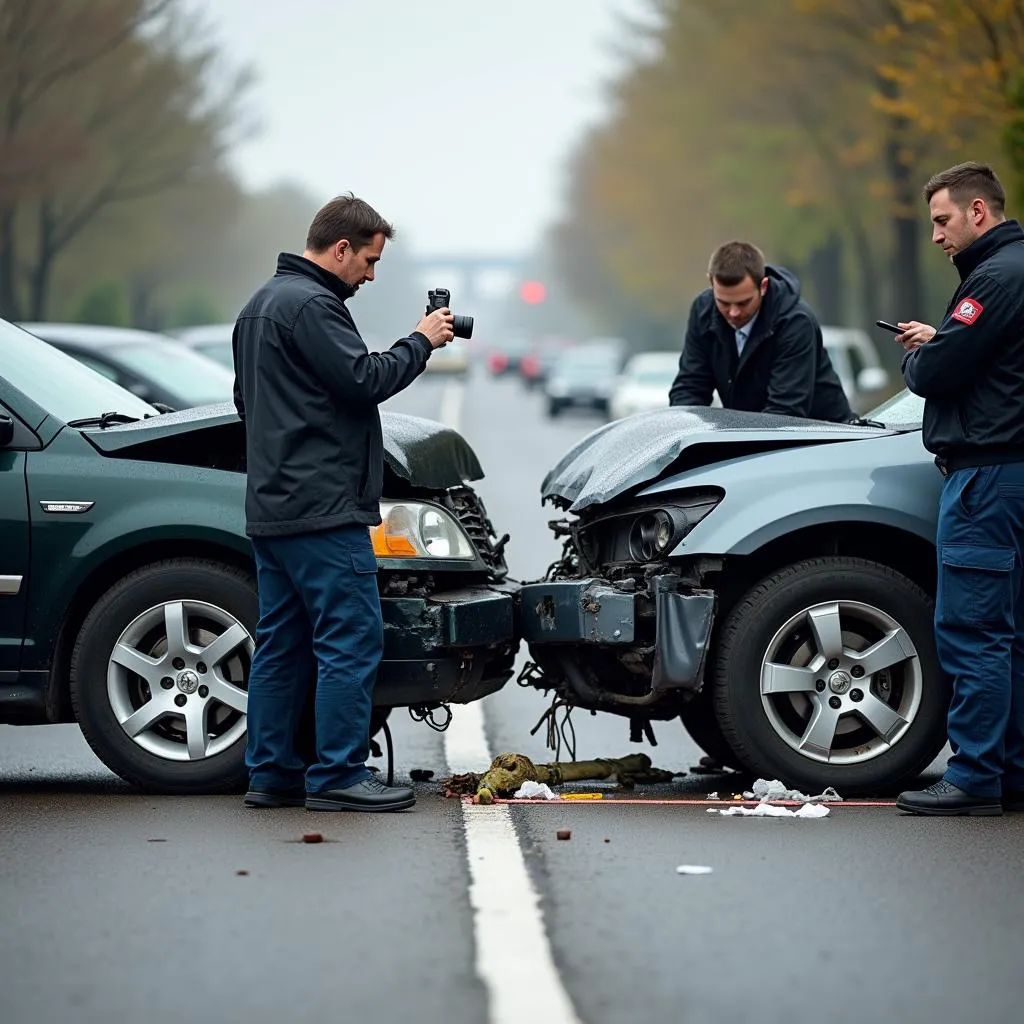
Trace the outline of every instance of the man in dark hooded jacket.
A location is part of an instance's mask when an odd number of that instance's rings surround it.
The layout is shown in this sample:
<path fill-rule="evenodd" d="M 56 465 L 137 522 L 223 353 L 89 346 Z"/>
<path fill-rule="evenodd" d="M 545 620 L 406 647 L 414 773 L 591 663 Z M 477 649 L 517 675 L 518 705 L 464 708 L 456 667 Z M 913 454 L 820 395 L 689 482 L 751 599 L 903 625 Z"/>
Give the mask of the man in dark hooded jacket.
<path fill-rule="evenodd" d="M 669 393 L 671 406 L 710 406 L 716 389 L 724 408 L 848 423 L 855 417 L 823 345 L 821 329 L 812 310 L 800 297 L 799 281 L 788 270 L 766 265 L 762 252 L 750 243 L 735 241 L 723 244 L 713 253 L 709 267 L 710 287 L 697 296 L 691 306 L 680 367 Z"/>

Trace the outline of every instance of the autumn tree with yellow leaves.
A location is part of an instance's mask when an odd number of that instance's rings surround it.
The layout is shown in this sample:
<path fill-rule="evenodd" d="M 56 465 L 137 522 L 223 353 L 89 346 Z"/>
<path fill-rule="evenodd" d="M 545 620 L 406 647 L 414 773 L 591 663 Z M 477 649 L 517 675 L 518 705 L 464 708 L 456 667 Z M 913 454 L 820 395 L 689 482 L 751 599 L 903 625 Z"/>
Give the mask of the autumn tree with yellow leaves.
<path fill-rule="evenodd" d="M 568 285 L 599 320 L 643 344 L 678 345 L 689 302 L 706 281 L 706 258 L 717 243 L 734 236 L 757 240 L 772 261 L 794 266 L 824 319 L 857 322 L 928 315 L 949 291 L 948 268 L 927 253 L 927 219 L 920 188 L 930 174 L 962 159 L 992 159 L 1011 182 L 1024 174 L 1024 83 L 1019 72 L 1024 41 L 1024 0 L 860 0 L 856 5 L 840 0 L 656 0 L 657 25 L 641 39 L 640 54 L 617 84 L 611 116 L 586 139 L 574 157 L 565 217 L 553 235 Z"/>

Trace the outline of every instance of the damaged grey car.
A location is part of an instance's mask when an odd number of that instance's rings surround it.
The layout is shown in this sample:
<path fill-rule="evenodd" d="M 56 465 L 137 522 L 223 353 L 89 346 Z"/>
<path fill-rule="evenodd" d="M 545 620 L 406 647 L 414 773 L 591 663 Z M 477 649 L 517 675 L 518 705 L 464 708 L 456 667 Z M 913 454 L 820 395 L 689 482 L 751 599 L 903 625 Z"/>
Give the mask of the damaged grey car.
<path fill-rule="evenodd" d="M 932 619 L 936 574 L 934 537 L 941 477 L 921 441 L 922 400 L 904 391 L 852 426 L 710 408 L 673 408 L 637 415 L 600 427 L 570 450 L 542 481 L 542 496 L 565 514 L 550 524 L 565 548 L 544 579 L 522 587 L 522 629 L 532 657 L 522 679 L 575 707 L 628 717 L 633 740 L 654 739 L 654 723 L 680 718 L 699 746 L 724 764 L 814 792 L 831 786 L 848 795 L 896 787 L 923 770 L 943 748 L 950 685 L 936 663 Z"/>

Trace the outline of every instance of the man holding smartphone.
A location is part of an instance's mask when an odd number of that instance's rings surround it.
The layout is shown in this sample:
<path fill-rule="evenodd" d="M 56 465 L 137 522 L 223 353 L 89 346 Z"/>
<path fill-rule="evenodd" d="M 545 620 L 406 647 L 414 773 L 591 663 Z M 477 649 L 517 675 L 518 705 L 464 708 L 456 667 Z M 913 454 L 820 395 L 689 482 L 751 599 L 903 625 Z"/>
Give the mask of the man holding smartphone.
<path fill-rule="evenodd" d="M 896 339 L 907 351 L 902 367 L 908 389 L 926 399 L 922 437 L 944 476 L 937 535 L 938 569 L 935 626 L 938 657 L 954 686 L 947 727 L 953 752 L 941 781 L 921 791 L 900 793 L 896 806 L 915 815 L 999 815 L 1003 810 L 1024 811 L 1024 231 L 1018 221 L 1004 218 L 1005 190 L 989 166 L 973 162 L 960 164 L 930 178 L 924 191 L 933 224 L 932 239 L 951 259 L 962 280 L 938 329 L 918 321 L 900 322 Z"/>

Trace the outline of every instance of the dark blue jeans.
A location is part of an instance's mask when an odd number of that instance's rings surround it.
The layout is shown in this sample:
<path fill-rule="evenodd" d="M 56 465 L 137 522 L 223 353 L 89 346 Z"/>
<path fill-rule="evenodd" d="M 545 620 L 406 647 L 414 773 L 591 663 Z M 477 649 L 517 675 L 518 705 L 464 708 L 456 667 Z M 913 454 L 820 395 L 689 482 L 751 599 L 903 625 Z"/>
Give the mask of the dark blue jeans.
<path fill-rule="evenodd" d="M 942 492 L 938 529 L 938 582 L 935 624 L 939 662 L 953 680 L 953 695 L 947 730 L 953 752 L 944 777 L 971 795 L 999 796 L 1002 789 L 1024 790 L 1024 462 L 957 470 L 946 478 Z"/>
<path fill-rule="evenodd" d="M 383 630 L 376 575 L 377 567 L 367 527 L 353 526 L 289 536 L 253 538 L 258 578 L 260 617 L 248 691 L 248 738 L 246 756 L 252 790 L 301 789 L 304 775 L 307 792 L 350 786 L 368 777 L 369 729 L 374 683 L 383 648 Z M 295 751 L 296 730 L 315 666 L 317 682 L 315 709 L 318 760 L 307 769 Z"/>

